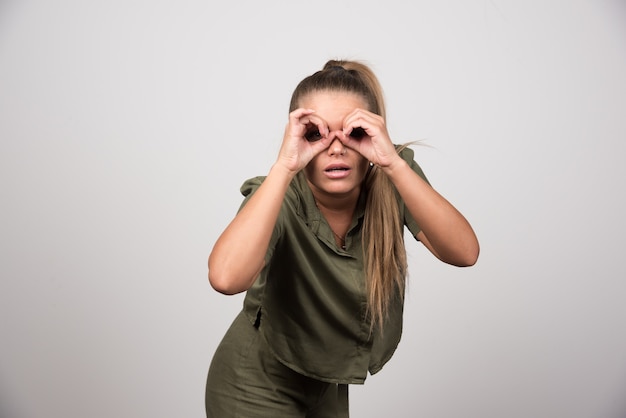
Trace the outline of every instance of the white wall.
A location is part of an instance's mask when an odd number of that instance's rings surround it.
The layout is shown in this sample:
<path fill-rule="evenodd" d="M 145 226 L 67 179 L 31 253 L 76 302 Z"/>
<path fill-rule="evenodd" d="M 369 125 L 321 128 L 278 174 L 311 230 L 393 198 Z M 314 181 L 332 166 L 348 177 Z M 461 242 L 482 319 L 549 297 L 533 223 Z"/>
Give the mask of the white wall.
<path fill-rule="evenodd" d="M 0 416 L 11 418 L 203 417 L 204 382 L 211 355 L 243 299 L 213 293 L 206 279 L 206 259 L 212 244 L 240 204 L 239 186 L 245 178 L 267 173 L 280 144 L 290 93 L 298 81 L 335 56 L 367 60 L 379 75 L 388 97 L 389 129 L 397 142 L 424 138 L 431 147 L 417 148 L 417 157 L 433 184 L 470 219 L 483 245 L 479 263 L 471 269 L 456 269 L 436 261 L 418 245 L 410 246 L 411 278 L 404 338 L 395 357 L 382 372 L 350 392 L 353 417 L 504 418 L 618 418 L 626 415 L 626 290 L 624 196 L 626 141 L 626 8 L 621 1 L 350 1 L 282 2 L 277 0 L 232 2 L 111 0 L 0 1 Z"/>

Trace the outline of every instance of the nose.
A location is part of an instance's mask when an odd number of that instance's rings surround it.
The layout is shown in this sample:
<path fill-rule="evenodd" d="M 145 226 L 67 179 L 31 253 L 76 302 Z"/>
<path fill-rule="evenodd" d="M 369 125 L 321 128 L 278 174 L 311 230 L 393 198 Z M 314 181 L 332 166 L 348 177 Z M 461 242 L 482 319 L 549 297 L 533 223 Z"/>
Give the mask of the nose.
<path fill-rule="evenodd" d="M 331 144 L 328 149 L 329 155 L 341 155 L 345 154 L 346 150 L 346 148 L 342 142 L 336 137 Z"/>

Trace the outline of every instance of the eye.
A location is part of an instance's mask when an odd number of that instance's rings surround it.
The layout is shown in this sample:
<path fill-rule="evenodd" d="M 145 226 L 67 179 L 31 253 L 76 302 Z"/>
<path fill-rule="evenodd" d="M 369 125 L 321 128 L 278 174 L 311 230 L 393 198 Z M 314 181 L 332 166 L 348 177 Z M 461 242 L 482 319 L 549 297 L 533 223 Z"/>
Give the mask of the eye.
<path fill-rule="evenodd" d="M 318 129 L 313 128 L 308 130 L 307 131 L 304 136 L 305 136 L 306 140 L 310 142 L 314 142 L 320 140 L 322 137 Z"/>
<path fill-rule="evenodd" d="M 358 139 L 362 139 L 365 135 L 366 137 L 366 133 L 364 129 L 360 127 L 356 127 L 358 128 L 353 129 L 351 133 L 350 134 L 351 137 L 358 140 Z"/>

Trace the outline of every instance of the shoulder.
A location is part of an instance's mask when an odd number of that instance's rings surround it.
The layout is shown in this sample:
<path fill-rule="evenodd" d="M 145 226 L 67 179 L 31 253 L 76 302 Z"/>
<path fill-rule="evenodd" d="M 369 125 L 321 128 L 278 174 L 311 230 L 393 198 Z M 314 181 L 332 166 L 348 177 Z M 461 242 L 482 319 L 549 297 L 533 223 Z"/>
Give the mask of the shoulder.
<path fill-rule="evenodd" d="M 399 155 L 406 161 L 408 162 L 413 161 L 414 157 L 414 150 L 409 146 L 412 144 L 408 143 L 410 144 L 399 144 L 401 145 L 396 144 L 395 147 L 398 151 Z"/>
<path fill-rule="evenodd" d="M 407 163 L 411 168 L 414 171 L 423 179 L 428 183 L 428 180 L 422 169 L 419 165 L 415 160 L 415 154 L 414 150 L 410 147 L 411 143 L 408 144 L 396 145 L 396 149 L 398 149 L 398 152 L 402 159 L 407 162 Z"/>
<path fill-rule="evenodd" d="M 291 182 L 285 194 L 284 203 L 289 203 L 296 208 L 301 206 L 307 195 L 308 186 L 304 177 L 301 173 L 299 173 Z M 246 201 L 258 190 L 266 178 L 266 176 L 257 176 L 246 180 L 240 188 L 240 192 L 244 197 Z"/>
<path fill-rule="evenodd" d="M 267 176 L 258 176 L 246 180 L 240 188 L 240 192 L 244 197 L 248 197 L 254 193 L 260 186 L 263 182 Z"/>

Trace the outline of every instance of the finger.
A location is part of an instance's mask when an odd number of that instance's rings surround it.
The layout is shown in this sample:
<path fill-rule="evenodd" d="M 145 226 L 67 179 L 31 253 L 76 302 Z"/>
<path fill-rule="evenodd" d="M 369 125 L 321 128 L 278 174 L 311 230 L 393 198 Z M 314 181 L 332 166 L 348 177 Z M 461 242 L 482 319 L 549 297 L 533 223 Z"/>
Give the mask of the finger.
<path fill-rule="evenodd" d="M 302 133 L 305 139 L 310 142 L 314 142 L 328 136 L 330 130 L 324 120 L 314 115 L 309 115 L 301 118 L 300 121 L 303 127 L 303 131 Z"/>
<path fill-rule="evenodd" d="M 318 141 L 310 143 L 310 147 L 313 154 L 313 156 L 315 156 L 325 150 L 331 145 L 332 141 L 333 140 L 328 137 L 323 137 Z"/>
<path fill-rule="evenodd" d="M 336 137 L 341 141 L 343 145 L 357 152 L 363 156 L 363 141 L 354 138 L 349 135 L 345 135 L 343 131 L 337 131 Z"/>
<path fill-rule="evenodd" d="M 342 132 L 348 137 L 357 140 L 361 140 L 366 138 L 375 136 L 379 130 L 376 126 L 372 124 L 365 120 L 359 119 L 350 122 L 345 125 Z"/>
<path fill-rule="evenodd" d="M 345 120 L 348 120 L 360 118 L 374 122 L 375 121 L 379 121 L 383 122 L 383 118 L 379 115 L 364 109 L 358 108 L 353 110 L 353 111 L 345 117 Z"/>
<path fill-rule="evenodd" d="M 309 117 L 315 110 L 299 108 L 289 113 L 289 120 L 287 128 L 299 130 L 303 129 L 303 125 L 306 125 L 301 121 L 305 118 Z"/>
<path fill-rule="evenodd" d="M 301 108 L 299 108 L 295 110 L 291 112 L 290 111 L 289 118 L 291 120 L 298 120 L 304 116 L 309 115 L 315 112 L 315 110 L 311 109 Z"/>
<path fill-rule="evenodd" d="M 340 131 L 336 132 L 335 137 L 339 139 L 343 144 L 351 148 L 352 148 L 352 146 L 356 141 L 348 135 L 346 135 L 343 131 Z"/>
<path fill-rule="evenodd" d="M 312 114 L 304 116 L 301 121 L 304 125 L 311 124 L 317 128 L 319 132 L 322 137 L 327 137 L 329 134 L 329 130 L 328 126 L 324 120 L 316 115 Z"/>
<path fill-rule="evenodd" d="M 362 138 L 364 131 L 371 130 L 371 124 L 366 120 L 358 116 L 354 116 L 345 120 L 343 126 L 343 131 L 345 135 L 357 137 L 358 135 L 359 133 Z M 353 131 L 356 135 L 353 135 Z"/>

